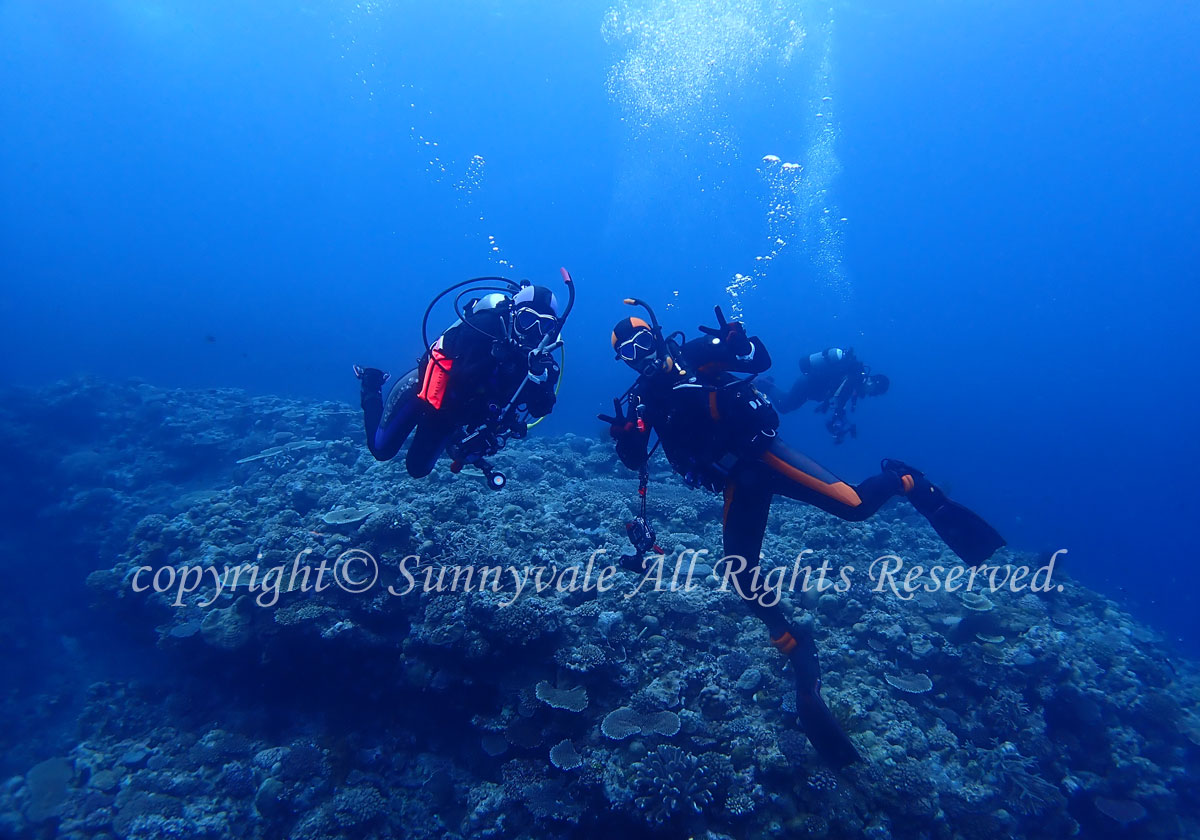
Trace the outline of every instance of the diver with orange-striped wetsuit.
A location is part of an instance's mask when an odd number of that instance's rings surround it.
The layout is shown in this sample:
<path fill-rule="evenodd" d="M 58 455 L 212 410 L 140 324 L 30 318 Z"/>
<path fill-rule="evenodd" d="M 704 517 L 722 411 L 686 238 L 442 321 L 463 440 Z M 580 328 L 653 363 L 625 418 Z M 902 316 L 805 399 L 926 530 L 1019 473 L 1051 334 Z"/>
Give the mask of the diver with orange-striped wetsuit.
<path fill-rule="evenodd" d="M 750 609 L 766 624 L 772 644 L 789 659 L 797 678 L 797 709 L 800 722 L 818 754 L 839 768 L 858 760 L 857 751 L 821 698 L 817 648 L 811 633 L 792 626 L 777 603 L 769 608 L 756 599 L 753 584 L 773 496 L 782 495 L 805 502 L 848 521 L 863 521 L 894 496 L 904 495 L 926 517 L 952 550 L 969 563 L 980 563 L 1005 543 L 998 533 L 973 512 L 953 502 L 918 471 L 896 460 L 883 460 L 881 472 L 852 487 L 777 438 L 778 413 L 751 380 L 772 364 L 766 348 L 758 337 L 748 337 L 741 322 L 727 322 L 716 307 L 717 327 L 700 327 L 703 335 L 688 342 L 679 332 L 665 338 L 651 308 L 641 300 L 627 298 L 626 303 L 644 308 L 649 320 L 633 317 L 620 321 L 613 330 L 612 343 L 618 358 L 639 374 L 627 393 L 614 401 L 614 415 L 599 415 L 608 424 L 622 463 L 641 474 L 643 501 L 652 433 L 656 433 L 667 460 L 688 485 L 724 493 L 723 547 L 726 557 L 746 560 L 734 581 Z M 633 569 L 654 546 L 654 534 L 642 513 L 629 527 L 636 552 L 626 565 Z"/>
<path fill-rule="evenodd" d="M 571 294 L 564 311 L 550 288 L 495 277 L 477 278 L 451 286 L 436 297 L 426 310 L 422 327 L 424 352 L 415 368 L 395 382 L 383 370 L 354 366 L 355 375 L 359 378 L 367 446 L 377 461 L 391 460 L 411 435 L 406 458 L 407 473 L 418 478 L 429 475 L 442 453 L 450 454 L 453 473 L 468 465 L 481 469 L 491 489 L 500 490 L 507 478 L 486 461 L 511 439 L 524 438 L 531 420 L 548 415 L 554 407 L 561 368 L 552 353 L 562 347 L 561 330 L 574 302 L 574 285 L 565 269 L 561 272 Z M 432 343 L 425 334 L 431 310 L 440 298 L 459 289 L 453 308 L 459 319 Z"/>

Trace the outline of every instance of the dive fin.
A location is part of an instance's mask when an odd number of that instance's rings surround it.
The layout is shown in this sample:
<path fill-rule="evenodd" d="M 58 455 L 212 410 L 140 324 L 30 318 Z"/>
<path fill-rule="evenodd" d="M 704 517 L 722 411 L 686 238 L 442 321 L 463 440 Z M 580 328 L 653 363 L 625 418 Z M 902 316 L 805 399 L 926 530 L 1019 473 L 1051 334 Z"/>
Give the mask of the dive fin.
<path fill-rule="evenodd" d="M 962 505 L 948 499 L 942 491 L 926 481 L 918 480 L 918 486 L 908 495 L 913 505 L 929 522 L 950 549 L 966 563 L 974 565 L 984 562 L 1007 543 L 1003 537 L 979 515 Z"/>
<path fill-rule="evenodd" d="M 860 760 L 858 752 L 819 694 L 819 687 L 809 691 L 799 691 L 797 695 L 797 711 L 802 728 L 813 747 L 823 760 L 836 769 L 841 769 Z"/>

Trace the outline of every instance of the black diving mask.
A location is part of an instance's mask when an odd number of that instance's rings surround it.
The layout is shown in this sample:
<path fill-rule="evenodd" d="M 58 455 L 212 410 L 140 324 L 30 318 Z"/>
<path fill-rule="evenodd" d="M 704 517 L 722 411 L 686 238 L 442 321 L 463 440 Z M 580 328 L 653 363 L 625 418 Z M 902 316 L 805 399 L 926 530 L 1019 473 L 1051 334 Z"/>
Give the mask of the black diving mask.
<path fill-rule="evenodd" d="M 530 340 L 535 339 L 539 341 L 554 332 L 558 324 L 558 319 L 553 315 L 542 313 L 530 307 L 522 307 L 514 311 L 513 318 L 513 324 L 516 331 L 521 337 Z"/>

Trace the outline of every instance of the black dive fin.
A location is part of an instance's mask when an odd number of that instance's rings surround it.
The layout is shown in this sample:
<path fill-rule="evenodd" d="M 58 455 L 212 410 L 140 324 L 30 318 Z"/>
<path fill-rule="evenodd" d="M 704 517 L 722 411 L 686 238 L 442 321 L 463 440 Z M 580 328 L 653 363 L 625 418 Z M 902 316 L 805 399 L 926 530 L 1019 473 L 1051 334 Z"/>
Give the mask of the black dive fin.
<path fill-rule="evenodd" d="M 984 562 L 1006 543 L 1003 537 L 980 516 L 969 509 L 949 499 L 936 487 L 928 484 L 927 488 L 918 487 L 909 495 L 913 505 L 930 523 L 949 548 L 967 564 L 975 565 Z"/>
<path fill-rule="evenodd" d="M 800 722 L 811 744 L 824 761 L 836 769 L 841 769 L 860 760 L 858 752 L 820 696 L 818 689 L 810 692 L 799 691 L 797 698 L 797 710 Z"/>

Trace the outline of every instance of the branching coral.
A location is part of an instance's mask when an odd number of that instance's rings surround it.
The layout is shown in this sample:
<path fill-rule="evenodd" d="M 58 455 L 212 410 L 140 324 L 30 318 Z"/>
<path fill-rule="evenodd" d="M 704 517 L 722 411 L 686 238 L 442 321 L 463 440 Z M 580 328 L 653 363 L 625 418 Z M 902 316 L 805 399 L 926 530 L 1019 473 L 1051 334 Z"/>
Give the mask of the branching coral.
<path fill-rule="evenodd" d="M 1042 814 L 1052 804 L 1063 799 L 1056 786 L 1033 772 L 1036 767 L 1034 760 L 1019 753 L 1012 744 L 1006 743 L 990 754 L 990 768 L 999 784 L 1008 803 L 1012 809 L 1027 815 Z"/>

